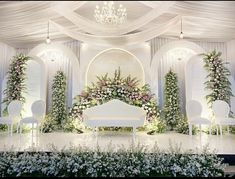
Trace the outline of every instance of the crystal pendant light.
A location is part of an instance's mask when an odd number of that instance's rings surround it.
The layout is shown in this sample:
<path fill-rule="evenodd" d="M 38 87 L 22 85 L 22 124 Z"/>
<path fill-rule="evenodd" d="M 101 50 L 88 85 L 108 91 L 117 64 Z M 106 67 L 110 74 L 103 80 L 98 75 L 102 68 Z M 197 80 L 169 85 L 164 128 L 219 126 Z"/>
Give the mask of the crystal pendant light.
<path fill-rule="evenodd" d="M 179 38 L 182 39 L 183 39 L 184 35 L 182 31 L 182 16 L 181 18 L 181 32 Z"/>

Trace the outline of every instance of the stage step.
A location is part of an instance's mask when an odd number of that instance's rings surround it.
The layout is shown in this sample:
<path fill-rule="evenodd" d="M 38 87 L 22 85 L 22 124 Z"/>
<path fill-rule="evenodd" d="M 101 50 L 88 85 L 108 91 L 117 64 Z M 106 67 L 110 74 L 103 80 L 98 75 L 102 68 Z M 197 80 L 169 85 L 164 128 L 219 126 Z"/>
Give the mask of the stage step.
<path fill-rule="evenodd" d="M 235 165 L 230 165 L 226 167 L 225 170 L 225 174 L 223 174 L 227 177 L 235 177 Z"/>

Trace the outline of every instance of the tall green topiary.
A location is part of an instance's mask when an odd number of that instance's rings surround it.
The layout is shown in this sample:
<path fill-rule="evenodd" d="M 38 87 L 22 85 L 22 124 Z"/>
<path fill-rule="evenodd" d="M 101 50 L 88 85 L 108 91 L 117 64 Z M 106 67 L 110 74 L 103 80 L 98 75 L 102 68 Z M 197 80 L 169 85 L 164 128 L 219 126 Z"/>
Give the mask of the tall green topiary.
<path fill-rule="evenodd" d="M 30 58 L 30 57 L 23 54 L 19 54 L 19 55 L 14 56 L 12 60 L 11 61 L 8 72 L 6 89 L 5 88 L 4 94 L 5 96 L 3 100 L 3 103 L 5 103 L 6 107 L 4 110 L 4 114 L 8 113 L 7 112 L 7 107 L 11 101 L 15 100 L 19 100 L 23 102 L 25 102 L 25 97 L 24 99 L 23 94 L 26 90 L 26 84 L 25 86 L 26 73 L 25 75 L 26 67 L 26 63 Z"/>
<path fill-rule="evenodd" d="M 61 129 L 64 122 L 67 118 L 67 110 L 66 97 L 67 99 L 66 92 L 66 77 L 63 71 L 59 70 L 54 77 L 52 87 L 52 106 L 51 113 L 52 119 L 56 122 L 58 130 L 59 129 Z"/>
<path fill-rule="evenodd" d="M 178 79 L 176 73 L 173 72 L 171 68 L 170 71 L 166 74 L 165 78 L 164 97 L 164 98 L 163 117 L 167 124 L 170 128 L 172 130 L 178 123 L 181 118 L 182 114 L 181 115 L 180 100 L 178 83 Z"/>
<path fill-rule="evenodd" d="M 206 97 L 209 107 L 211 107 L 213 101 L 217 100 L 221 100 L 226 101 L 230 106 L 230 100 L 231 96 L 233 96 L 231 87 L 231 83 L 230 83 L 228 78 L 231 74 L 227 67 L 226 66 L 227 62 L 223 62 L 221 58 L 222 53 L 220 52 L 216 52 L 216 50 L 211 51 L 213 52 L 205 53 L 203 55 L 203 60 L 205 64 L 204 67 L 207 71 L 208 73 L 207 77 L 208 81 L 204 84 L 206 84 L 206 89 L 209 90 L 209 94 Z"/>

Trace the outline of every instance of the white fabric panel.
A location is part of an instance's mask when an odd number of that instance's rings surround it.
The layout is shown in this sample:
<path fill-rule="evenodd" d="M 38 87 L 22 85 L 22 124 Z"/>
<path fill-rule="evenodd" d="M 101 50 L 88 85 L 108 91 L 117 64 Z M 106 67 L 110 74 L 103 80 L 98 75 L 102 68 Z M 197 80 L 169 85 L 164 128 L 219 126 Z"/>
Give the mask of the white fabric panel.
<path fill-rule="evenodd" d="M 41 83 L 42 73 L 42 69 L 41 65 L 37 62 L 33 60 L 29 60 L 27 63 L 26 73 L 27 77 L 25 84 L 26 84 L 27 91 L 22 95 L 24 96 L 26 100 L 23 107 L 22 117 L 28 117 L 32 116 L 31 107 L 32 103 L 37 100 L 40 100 L 40 95 Z"/>
<path fill-rule="evenodd" d="M 9 67 L 10 61 L 15 54 L 16 52 L 14 48 L 9 46 L 8 45 L 1 42 L 0 43 L 0 89 L 1 93 L 3 91 L 3 87 L 2 85 L 4 78 L 7 73 Z M 2 93 L 0 96 L 0 101 L 2 102 L 3 98 L 2 100 Z M 0 106 L 0 112 L 1 110 L 1 104 Z"/>
<path fill-rule="evenodd" d="M 201 116 L 206 118 L 211 117 L 211 111 L 208 107 L 207 102 L 205 97 L 208 93 L 209 92 L 205 90 L 205 86 L 204 84 L 206 80 L 207 73 L 203 66 L 204 66 L 204 61 L 203 63 L 202 57 L 198 56 L 194 56 L 187 62 L 185 72 L 185 81 L 184 79 L 186 86 L 185 84 L 186 89 L 185 89 L 187 93 L 186 94 L 186 99 L 187 101 L 191 100 L 195 100 L 200 102 L 202 107 L 202 111 Z"/>
<path fill-rule="evenodd" d="M 227 57 L 228 61 L 230 64 L 232 75 L 235 80 L 235 40 L 230 40 L 232 41 L 227 42 Z"/>
<path fill-rule="evenodd" d="M 7 75 L 5 75 L 5 76 L 1 82 L 1 86 L 2 84 L 1 89 L 1 103 L 3 101 L 4 97 L 4 91 L 6 88 L 7 79 Z M 1 110 L 1 116 L 3 113 L 4 108 L 5 110 L 6 105 L 2 103 L 1 104 L 0 106 Z"/>
<path fill-rule="evenodd" d="M 225 42 L 201 42 L 193 41 L 200 46 L 207 52 L 213 51 L 215 49 L 217 51 L 223 52 L 222 53 L 222 59 L 226 61 L 227 57 L 227 46 Z"/>
<path fill-rule="evenodd" d="M 16 50 L 16 54 L 20 54 L 21 53 L 27 55 L 30 51 L 32 48 L 17 48 Z"/>
<path fill-rule="evenodd" d="M 227 55 L 228 61 L 230 64 L 230 66 L 232 77 L 231 79 L 232 85 L 233 94 L 235 95 L 235 79 L 234 81 L 235 77 L 235 40 L 230 40 L 232 41 L 227 42 Z M 235 114 L 235 97 L 232 97 L 231 102 L 231 109 Z"/>
<path fill-rule="evenodd" d="M 81 43 L 79 41 L 75 40 L 71 41 L 69 41 L 62 44 L 64 45 L 71 49 L 73 52 L 77 57 L 79 61 L 79 65 L 80 63 L 80 45 Z"/>
<path fill-rule="evenodd" d="M 155 53 L 164 45 L 174 40 L 168 38 L 164 38 L 158 37 L 160 38 L 155 38 L 151 40 L 150 39 L 151 54 L 151 59 L 152 59 Z"/>
<path fill-rule="evenodd" d="M 75 30 L 71 30 L 59 24 L 54 21 L 51 21 L 54 27 L 55 26 L 61 32 L 74 39 L 91 44 L 93 44 L 103 46 L 108 46 L 112 45 L 117 46 L 124 46 L 133 45 L 147 41 L 155 37 L 163 34 L 168 30 L 175 27 L 177 23 L 178 23 L 180 19 L 179 15 L 176 16 L 168 20 L 163 23 L 159 24 L 156 26 L 140 32 L 137 32 L 133 34 L 128 34 L 117 36 L 101 36 L 93 35 L 76 31 Z"/>

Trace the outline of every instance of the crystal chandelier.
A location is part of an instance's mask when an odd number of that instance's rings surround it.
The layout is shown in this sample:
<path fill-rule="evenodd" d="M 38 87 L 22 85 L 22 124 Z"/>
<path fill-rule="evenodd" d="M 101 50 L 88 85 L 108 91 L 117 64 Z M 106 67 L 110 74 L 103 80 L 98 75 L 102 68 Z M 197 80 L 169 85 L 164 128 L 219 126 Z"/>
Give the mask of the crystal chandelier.
<path fill-rule="evenodd" d="M 94 16 L 97 22 L 103 24 L 113 25 L 117 25 L 121 24 L 125 21 L 127 16 L 126 9 L 126 7 L 125 9 L 121 3 L 117 9 L 116 9 L 113 1 L 107 1 L 109 2 L 104 1 L 104 4 L 102 8 L 100 8 L 97 4 L 94 12 Z"/>

